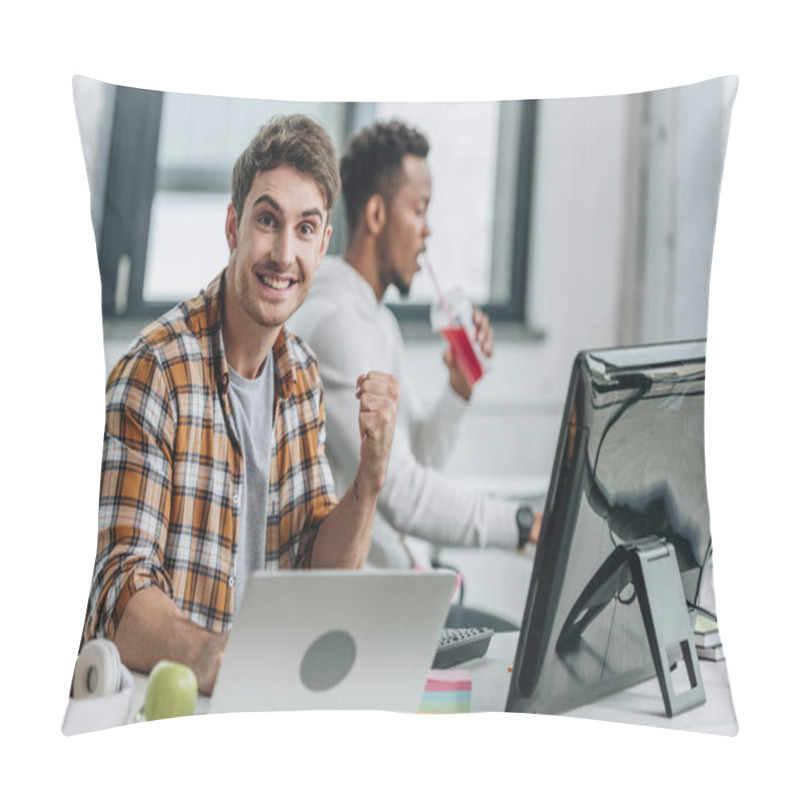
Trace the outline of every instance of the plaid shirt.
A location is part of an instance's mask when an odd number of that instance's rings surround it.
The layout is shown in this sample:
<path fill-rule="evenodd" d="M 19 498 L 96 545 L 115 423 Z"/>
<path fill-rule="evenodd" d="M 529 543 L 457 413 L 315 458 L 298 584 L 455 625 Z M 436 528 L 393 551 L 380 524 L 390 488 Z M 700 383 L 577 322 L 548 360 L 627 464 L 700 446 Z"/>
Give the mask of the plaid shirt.
<path fill-rule="evenodd" d="M 243 487 L 244 457 L 232 414 L 227 363 L 222 350 L 221 317 L 224 286 L 224 270 L 199 296 L 176 307 L 146 328 L 112 370 L 107 383 L 105 429 L 100 492 L 98 547 L 83 637 L 113 636 L 127 602 L 135 592 L 151 584 L 160 587 L 194 623 L 218 633 L 232 625 L 239 496 Z M 319 524 L 336 505 L 332 478 L 325 454 L 324 408 L 316 358 L 298 337 L 282 329 L 272 351 L 275 368 L 275 399 L 266 542 L 266 568 L 308 568 Z"/>

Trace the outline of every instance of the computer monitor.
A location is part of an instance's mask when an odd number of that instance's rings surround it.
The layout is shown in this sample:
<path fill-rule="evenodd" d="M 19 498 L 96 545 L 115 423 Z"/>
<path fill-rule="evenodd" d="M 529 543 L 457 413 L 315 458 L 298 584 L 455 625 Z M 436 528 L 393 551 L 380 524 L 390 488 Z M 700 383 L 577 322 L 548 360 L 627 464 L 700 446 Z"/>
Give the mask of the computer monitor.
<path fill-rule="evenodd" d="M 705 469 L 704 424 L 705 340 L 581 352 L 575 358 L 513 670 L 506 711 L 557 713 L 579 706 L 657 675 L 669 717 L 706 700 L 693 640 L 692 614 L 698 600 L 702 574 L 711 552 Z"/>

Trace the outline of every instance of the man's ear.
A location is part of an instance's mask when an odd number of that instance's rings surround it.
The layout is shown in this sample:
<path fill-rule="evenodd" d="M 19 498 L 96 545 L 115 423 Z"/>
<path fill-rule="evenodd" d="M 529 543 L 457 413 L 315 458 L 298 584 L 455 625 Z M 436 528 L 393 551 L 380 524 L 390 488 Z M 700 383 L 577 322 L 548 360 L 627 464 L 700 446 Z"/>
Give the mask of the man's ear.
<path fill-rule="evenodd" d="M 230 253 L 233 252 L 237 246 L 237 223 L 238 225 L 237 215 L 233 204 L 228 204 L 225 226 L 225 233 Z"/>
<path fill-rule="evenodd" d="M 324 232 L 323 239 L 321 244 L 320 253 L 320 260 L 324 257 L 328 247 L 332 231 L 332 226 L 329 224 Z"/>
<path fill-rule="evenodd" d="M 367 230 L 370 234 L 375 235 L 379 234 L 386 223 L 387 211 L 384 199 L 380 194 L 376 193 L 369 197 L 366 203 L 364 213 L 364 219 Z"/>

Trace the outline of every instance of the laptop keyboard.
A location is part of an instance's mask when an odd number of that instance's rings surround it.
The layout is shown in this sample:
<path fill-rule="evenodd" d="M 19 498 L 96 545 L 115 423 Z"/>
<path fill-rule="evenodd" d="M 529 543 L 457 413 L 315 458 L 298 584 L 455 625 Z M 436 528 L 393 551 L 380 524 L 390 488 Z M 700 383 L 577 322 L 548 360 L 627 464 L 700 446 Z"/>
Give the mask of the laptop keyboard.
<path fill-rule="evenodd" d="M 434 669 L 444 669 L 458 665 L 467 661 L 481 657 L 487 652 L 494 630 L 487 627 L 470 627 L 468 628 L 445 628 L 440 632 L 437 650 L 432 667 Z"/>

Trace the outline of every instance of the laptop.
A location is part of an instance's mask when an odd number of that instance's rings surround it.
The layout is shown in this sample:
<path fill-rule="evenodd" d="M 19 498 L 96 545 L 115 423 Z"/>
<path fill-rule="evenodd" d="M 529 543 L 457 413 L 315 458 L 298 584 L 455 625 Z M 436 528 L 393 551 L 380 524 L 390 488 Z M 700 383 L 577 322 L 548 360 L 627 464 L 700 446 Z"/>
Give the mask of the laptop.
<path fill-rule="evenodd" d="M 249 577 L 208 707 L 209 713 L 293 710 L 384 710 L 416 713 L 456 585 L 456 574 L 443 569 L 427 572 L 395 571 L 314 570 L 310 571 L 256 572 Z"/>

